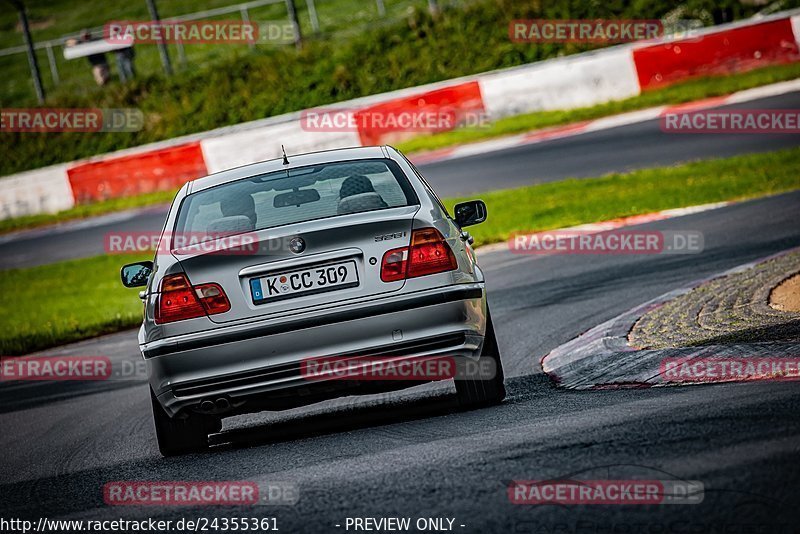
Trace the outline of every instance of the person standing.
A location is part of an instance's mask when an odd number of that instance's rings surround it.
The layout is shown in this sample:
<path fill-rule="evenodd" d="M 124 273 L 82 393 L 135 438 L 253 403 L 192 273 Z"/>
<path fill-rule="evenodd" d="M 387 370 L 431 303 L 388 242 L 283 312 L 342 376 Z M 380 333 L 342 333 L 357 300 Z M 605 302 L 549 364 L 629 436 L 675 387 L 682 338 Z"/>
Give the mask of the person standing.
<path fill-rule="evenodd" d="M 105 53 L 98 53 L 87 56 L 87 57 L 92 69 L 92 73 L 96 82 L 99 86 L 103 86 L 110 80 L 110 70 Z M 87 43 L 93 41 L 90 33 L 88 30 L 84 30 L 81 34 L 81 43 Z"/>
<path fill-rule="evenodd" d="M 135 78 L 135 72 L 133 64 L 133 60 L 135 56 L 135 53 L 132 46 L 115 50 L 114 53 L 119 73 L 120 81 L 124 83 Z"/>

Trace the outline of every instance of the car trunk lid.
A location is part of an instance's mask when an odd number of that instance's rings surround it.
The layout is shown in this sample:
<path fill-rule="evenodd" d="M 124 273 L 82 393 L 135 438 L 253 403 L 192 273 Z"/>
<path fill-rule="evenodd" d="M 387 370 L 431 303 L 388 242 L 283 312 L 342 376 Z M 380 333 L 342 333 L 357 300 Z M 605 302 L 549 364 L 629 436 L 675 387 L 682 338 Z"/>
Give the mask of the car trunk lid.
<path fill-rule="evenodd" d="M 376 296 L 400 290 L 406 281 L 383 282 L 380 277 L 382 256 L 388 250 L 409 245 L 414 216 L 419 206 L 399 207 L 337 216 L 322 220 L 314 220 L 248 233 L 246 240 L 253 241 L 252 245 L 238 246 L 224 243 L 219 246 L 193 246 L 171 251 L 183 268 L 192 284 L 217 283 L 223 288 L 231 303 L 230 311 L 208 317 L 213 322 L 226 323 L 276 317 L 289 313 L 328 307 L 335 303 Z"/>

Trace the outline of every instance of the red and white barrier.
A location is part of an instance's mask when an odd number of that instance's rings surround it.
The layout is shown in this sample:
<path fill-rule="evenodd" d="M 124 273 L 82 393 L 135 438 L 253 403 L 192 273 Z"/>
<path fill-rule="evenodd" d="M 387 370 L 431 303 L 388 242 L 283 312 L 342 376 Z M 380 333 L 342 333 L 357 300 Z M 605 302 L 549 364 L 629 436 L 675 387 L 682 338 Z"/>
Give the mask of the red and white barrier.
<path fill-rule="evenodd" d="M 479 79 L 486 108 L 492 118 L 497 118 L 545 110 L 569 109 L 591 106 L 599 103 L 636 96 L 640 92 L 630 46 L 621 46 L 593 52 L 549 60 L 513 69 L 486 74 Z"/>
<path fill-rule="evenodd" d="M 352 110 L 353 114 L 422 112 L 449 109 L 456 115 L 483 113 L 492 119 L 542 110 L 572 109 L 624 98 L 698 76 L 745 70 L 768 65 L 800 61 L 800 15 L 789 12 L 706 29 L 689 38 L 633 43 L 449 81 L 372 96 L 336 104 L 335 108 Z M 291 153 L 396 142 L 408 135 L 398 129 L 356 120 L 356 131 L 310 131 L 302 126 L 301 113 L 294 113 L 108 154 L 73 163 L 54 166 L 0 178 L 0 218 L 59 211 L 81 203 L 162 190 L 177 189 L 183 182 L 211 173 L 280 156 L 281 144 Z M 584 131 L 591 126 L 581 124 L 533 134 L 536 139 Z"/>
<path fill-rule="evenodd" d="M 310 132 L 302 129 L 300 121 L 296 119 L 288 122 L 264 126 L 202 140 L 201 145 L 208 172 L 212 173 L 256 162 L 277 158 L 281 156 L 281 144 L 290 153 L 302 153 L 351 146 L 360 146 L 358 134 L 354 132 Z"/>
<path fill-rule="evenodd" d="M 73 207 L 75 202 L 66 171 L 67 165 L 62 164 L 20 173 L 0 179 L 0 219 L 9 218 L 41 213 L 52 213 Z"/>
<path fill-rule="evenodd" d="M 66 170 L 76 203 L 83 203 L 173 189 L 177 190 L 185 182 L 208 173 L 199 141 L 129 155 L 103 158 L 70 166 Z"/>
<path fill-rule="evenodd" d="M 707 33 L 697 38 L 638 47 L 632 53 L 641 90 L 646 90 L 665 86 L 694 77 L 723 74 L 800 60 L 797 38 L 793 30 L 792 17 L 732 28 L 721 32 Z"/>
<path fill-rule="evenodd" d="M 457 118 L 469 113 L 480 114 L 486 112 L 479 81 L 467 81 L 445 87 L 411 95 L 407 97 L 396 98 L 369 106 L 364 107 L 355 112 L 361 144 L 365 146 L 387 144 L 399 141 L 416 134 L 418 132 L 405 132 L 389 126 L 384 122 L 380 124 L 370 124 L 370 120 L 358 120 L 359 116 L 366 118 L 370 116 L 398 117 L 404 114 L 420 116 L 426 112 L 436 113 L 440 110 L 446 110 L 450 112 Z"/>

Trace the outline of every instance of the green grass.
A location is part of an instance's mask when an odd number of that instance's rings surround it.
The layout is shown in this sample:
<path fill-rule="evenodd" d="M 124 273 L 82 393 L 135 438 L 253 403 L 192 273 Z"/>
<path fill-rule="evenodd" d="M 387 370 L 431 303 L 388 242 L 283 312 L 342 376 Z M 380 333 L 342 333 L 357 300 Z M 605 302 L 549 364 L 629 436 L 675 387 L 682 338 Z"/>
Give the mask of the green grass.
<path fill-rule="evenodd" d="M 489 214 L 488 222 L 469 228 L 478 245 L 507 240 L 515 232 L 546 230 L 681 207 L 774 194 L 800 188 L 800 148 L 782 151 L 689 163 L 677 166 L 640 170 L 625 174 L 613 174 L 593 179 L 575 179 L 474 195 L 486 202 Z M 467 198 L 445 200 L 445 204 L 451 212 L 454 204 Z"/>
<path fill-rule="evenodd" d="M 18 230 L 43 226 L 73 220 L 96 216 L 118 211 L 164 203 L 171 203 L 178 189 L 174 190 L 149 193 L 135 196 L 111 199 L 99 202 L 79 206 L 53 214 L 41 214 L 25 216 L 0 220 L 0 234 Z"/>
<path fill-rule="evenodd" d="M 800 64 L 793 64 L 772 66 L 734 75 L 706 77 L 647 92 L 637 96 L 593 106 L 568 110 L 544 111 L 503 118 L 484 127 L 463 128 L 439 134 L 419 136 L 399 144 L 398 148 L 406 153 L 431 150 L 549 127 L 599 118 L 611 115 L 668 104 L 679 104 L 701 99 L 726 95 L 747 89 L 793 79 L 800 77 Z"/>
<path fill-rule="evenodd" d="M 685 164 L 680 166 L 644 170 L 592 179 L 570 180 L 482 194 L 490 212 L 486 223 L 469 228 L 478 245 L 505 240 L 514 232 L 544 230 L 686 206 L 767 195 L 800 188 L 800 148 L 783 151 Z M 123 288 L 118 273 L 121 264 L 146 258 L 142 255 L 110 255 L 70 261 L 39 267 L 6 271 L 0 277 L 0 294 L 9 295 L 0 305 L 0 354 L 16 355 L 135 326 L 141 321 L 141 305 L 135 290 Z M 444 202 L 451 211 L 454 204 L 462 199 L 449 199 Z"/>
<path fill-rule="evenodd" d="M 0 355 L 16 355 L 117 331 L 140 324 L 142 317 L 142 304 L 135 289 L 123 288 L 119 278 L 119 269 L 123 264 L 149 258 L 139 254 L 101 256 L 24 269 L 3 271 L 0 281 L 0 291 L 7 296 L 0 305 Z"/>
<path fill-rule="evenodd" d="M 85 28 L 99 28 L 111 20 L 145 21 L 150 19 L 145 0 L 130 2 L 123 7 L 117 3 L 104 0 L 26 0 L 34 42 L 59 39 L 65 35 L 75 35 Z M 428 0 L 385 0 L 386 16 L 380 19 L 374 0 L 317 0 L 316 4 L 321 33 L 313 34 L 306 1 L 296 1 L 302 34 L 308 38 L 321 39 L 342 38 L 369 25 L 392 23 L 402 19 L 410 8 L 424 9 Z M 51 73 L 46 50 L 36 51 L 46 91 L 53 94 L 80 93 L 93 90 L 93 81 L 86 59 L 65 60 L 60 46 L 53 49 L 60 80 L 56 85 Z M 35 101 L 26 55 L 22 53 L 0 58 L 0 69 L 4 74 L 0 84 L 0 102 L 17 106 L 34 105 Z M 184 45 L 186 64 L 182 63 L 176 45 L 168 45 L 173 65 L 179 71 L 209 67 L 251 53 L 247 45 Z M 166 18 L 239 4 L 245 0 L 169 0 L 158 2 L 160 17 Z M 21 46 L 23 42 L 16 11 L 9 4 L 0 10 L 0 49 Z M 153 45 L 138 45 L 136 49 L 136 67 L 142 75 L 161 75 L 162 67 L 157 47 Z M 288 19 L 285 2 L 278 3 L 250 9 L 249 18 L 254 22 Z M 240 14 L 236 12 L 209 18 L 213 20 L 240 20 Z M 113 57 L 109 56 L 112 73 L 117 73 Z"/>

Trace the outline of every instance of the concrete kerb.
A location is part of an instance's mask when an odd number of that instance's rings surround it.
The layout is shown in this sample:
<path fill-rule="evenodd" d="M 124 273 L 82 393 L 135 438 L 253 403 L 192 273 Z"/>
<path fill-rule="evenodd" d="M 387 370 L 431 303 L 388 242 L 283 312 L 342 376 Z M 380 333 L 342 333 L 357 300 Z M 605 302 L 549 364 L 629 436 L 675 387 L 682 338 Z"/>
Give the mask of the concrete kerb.
<path fill-rule="evenodd" d="M 628 345 L 627 337 L 636 322 L 648 312 L 713 280 L 747 270 L 760 263 L 799 250 L 794 248 L 756 260 L 696 281 L 655 298 L 593 328 L 576 338 L 556 348 L 541 359 L 542 370 L 560 387 L 579 390 L 648 387 L 680 384 L 664 380 L 661 373 L 661 362 L 666 358 L 706 358 L 723 354 L 727 357 L 744 358 L 757 358 L 778 357 L 798 352 L 797 344 L 777 342 L 745 343 L 651 350 L 638 350 Z"/>

